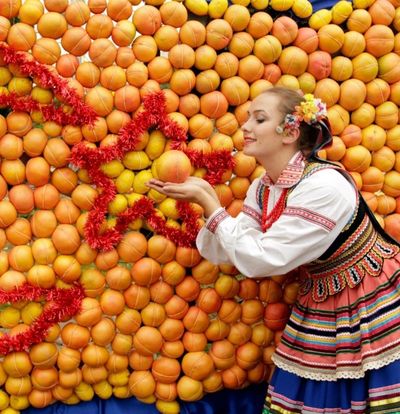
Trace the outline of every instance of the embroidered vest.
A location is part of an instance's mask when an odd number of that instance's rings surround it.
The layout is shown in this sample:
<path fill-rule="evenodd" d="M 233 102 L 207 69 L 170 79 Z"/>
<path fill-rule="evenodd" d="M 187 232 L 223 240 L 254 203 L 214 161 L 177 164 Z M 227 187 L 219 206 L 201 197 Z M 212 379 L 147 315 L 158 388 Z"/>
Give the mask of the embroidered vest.
<path fill-rule="evenodd" d="M 311 291 L 312 299 L 316 302 L 322 302 L 330 295 L 334 295 L 341 291 L 347 286 L 351 288 L 357 286 L 366 275 L 375 276 L 379 275 L 382 270 L 384 259 L 392 258 L 399 252 L 400 246 L 395 240 L 385 233 L 368 207 L 362 196 L 358 194 L 356 208 L 352 217 L 332 244 L 319 258 L 301 268 L 302 279 L 299 294 L 304 295 Z M 323 169 L 334 168 L 346 176 L 346 172 L 338 167 L 328 163 L 310 162 L 306 167 L 300 181 Z"/>

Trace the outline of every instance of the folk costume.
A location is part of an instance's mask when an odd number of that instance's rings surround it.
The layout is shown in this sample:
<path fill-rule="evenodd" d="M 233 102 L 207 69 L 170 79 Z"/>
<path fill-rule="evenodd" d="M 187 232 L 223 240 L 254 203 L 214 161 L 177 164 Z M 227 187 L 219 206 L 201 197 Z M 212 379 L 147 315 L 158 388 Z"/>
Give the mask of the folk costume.
<path fill-rule="evenodd" d="M 370 413 L 400 413 L 400 247 L 381 228 L 355 188 L 348 174 L 335 165 L 322 162 L 313 156 L 307 160 L 299 151 L 290 161 L 274 184 L 267 175 L 254 180 L 249 188 L 242 212 L 234 219 L 222 207 L 213 213 L 199 233 L 197 243 L 200 254 L 214 263 L 231 263 L 245 276 L 255 278 L 284 274 L 296 268 L 301 268 L 302 279 L 298 298 L 273 358 L 276 368 L 268 388 L 264 414 L 281 413 L 331 414 Z"/>

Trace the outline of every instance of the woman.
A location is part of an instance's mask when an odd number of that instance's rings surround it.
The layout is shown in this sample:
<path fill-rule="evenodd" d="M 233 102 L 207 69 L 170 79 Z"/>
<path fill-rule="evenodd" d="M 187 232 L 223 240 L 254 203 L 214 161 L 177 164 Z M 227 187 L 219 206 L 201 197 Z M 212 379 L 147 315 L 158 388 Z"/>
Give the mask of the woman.
<path fill-rule="evenodd" d="M 262 177 L 254 180 L 249 188 L 242 212 L 234 219 L 222 208 L 212 187 L 203 180 L 191 177 L 182 185 L 151 180 L 149 186 L 170 197 L 196 202 L 202 206 L 207 220 L 197 237 L 197 246 L 202 255 L 213 263 L 231 263 L 245 276 L 255 278 L 284 274 L 298 267 L 302 270 L 302 282 L 297 300 L 273 358 L 276 368 L 269 386 L 264 413 L 400 413 L 400 262 L 399 245 L 383 232 L 357 191 L 349 175 L 337 166 L 318 159 L 315 155 L 319 149 L 331 141 L 325 106 L 311 95 L 303 97 L 295 91 L 274 87 L 262 93 L 251 103 L 248 120 L 244 125 L 244 153 L 255 157 L 267 172 Z"/>

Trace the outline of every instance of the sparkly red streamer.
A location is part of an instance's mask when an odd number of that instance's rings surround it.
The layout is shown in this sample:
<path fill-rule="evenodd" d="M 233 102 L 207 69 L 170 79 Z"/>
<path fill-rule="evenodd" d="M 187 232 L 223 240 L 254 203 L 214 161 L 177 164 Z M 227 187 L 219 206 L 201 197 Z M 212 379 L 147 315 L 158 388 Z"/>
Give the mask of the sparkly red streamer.
<path fill-rule="evenodd" d="M 150 199 L 143 197 L 118 216 L 116 226 L 108 229 L 103 232 L 100 230 L 106 214 L 108 205 L 114 198 L 117 192 L 114 182 L 100 170 L 101 165 L 115 159 L 122 159 L 124 154 L 135 149 L 140 136 L 151 127 L 157 127 L 167 138 L 171 139 L 173 148 L 178 148 L 187 138 L 186 133 L 182 127 L 168 117 L 164 93 L 161 91 L 146 95 L 144 99 L 143 108 L 126 126 L 121 129 L 116 143 L 112 145 L 98 148 L 91 148 L 81 142 L 73 146 L 71 158 L 72 163 L 81 168 L 87 169 L 93 184 L 101 190 L 88 217 L 85 227 L 85 237 L 90 247 L 103 251 L 110 250 L 121 240 L 123 232 L 127 229 L 129 223 L 138 218 L 145 219 L 155 232 L 163 235 L 178 245 L 187 247 L 193 246 L 199 229 L 198 222 L 198 217 L 187 202 L 178 202 L 177 207 L 186 230 L 177 229 L 167 225 L 165 220 L 157 214 L 153 203 Z M 191 150 L 185 151 L 195 167 L 206 167 L 208 171 L 206 177 L 212 185 L 220 181 L 222 174 L 228 169 L 233 167 L 233 159 L 229 151 L 216 151 L 210 155 Z"/>
<path fill-rule="evenodd" d="M 84 115 L 82 118 L 81 115 L 76 113 L 65 113 L 62 107 L 57 107 L 53 104 L 44 105 L 39 103 L 30 96 L 19 96 L 14 93 L 7 94 L 0 94 L 0 107 L 9 107 L 14 111 L 22 111 L 26 112 L 39 111 L 41 112 L 45 121 L 53 121 L 61 125 L 70 125 L 79 126 L 84 125 L 83 119 L 87 119 Z M 90 107 L 86 108 L 91 111 Z M 93 123 L 95 118 L 90 122 Z"/>
<path fill-rule="evenodd" d="M 190 159 L 192 164 L 197 168 L 205 167 L 208 170 L 204 178 L 211 184 L 214 185 L 220 183 L 223 173 L 228 169 L 232 169 L 234 165 L 234 161 L 231 152 L 227 150 L 220 150 L 212 152 L 208 154 L 204 154 L 198 151 L 194 151 L 189 149 L 184 151 Z"/>
<path fill-rule="evenodd" d="M 152 200 L 139 201 L 118 217 L 116 226 L 101 233 L 100 229 L 107 211 L 108 204 L 113 200 L 116 194 L 116 188 L 113 181 L 100 170 L 101 165 L 114 159 L 121 159 L 126 152 L 134 150 L 140 135 L 151 127 L 158 127 L 167 138 L 171 139 L 173 148 L 177 148 L 187 139 L 185 131 L 174 121 L 167 117 L 165 97 L 161 91 L 145 96 L 144 103 L 144 110 L 138 113 L 134 119 L 120 131 L 117 143 L 108 147 L 90 148 L 83 143 L 75 144 L 72 153 L 72 161 L 76 166 L 87 169 L 92 181 L 101 192 L 97 198 L 88 218 L 85 228 L 85 236 L 90 246 L 100 250 L 109 250 L 119 241 L 130 222 L 137 218 L 144 218 L 155 231 L 167 237 L 179 245 L 188 246 L 193 245 L 198 231 L 198 218 L 188 203 L 178 202 L 178 210 L 187 230 L 183 231 L 166 225 L 166 221 L 157 215 Z M 63 125 L 76 125 L 93 124 L 96 118 L 94 110 L 83 102 L 74 89 L 69 86 L 67 81 L 54 73 L 46 66 L 34 60 L 31 55 L 15 50 L 5 43 L 0 43 L 0 53 L 5 63 L 17 65 L 22 73 L 35 79 L 41 87 L 50 89 L 72 108 L 70 114 L 54 104 L 42 105 L 30 97 L 20 97 L 13 93 L 0 95 L 0 106 L 9 106 L 15 111 L 41 111 L 45 120 L 51 120 Z M 212 184 L 220 182 L 223 172 L 233 166 L 231 154 L 226 151 L 218 151 L 207 155 L 191 150 L 185 150 L 194 167 L 207 167 L 206 179 Z"/>
<path fill-rule="evenodd" d="M 71 106 L 71 113 L 66 113 L 62 107 L 58 107 L 54 104 L 42 105 L 30 97 L 20 97 L 13 93 L 0 95 L 0 105 L 10 107 L 16 111 L 23 111 L 30 112 L 34 110 L 40 110 L 45 120 L 50 120 L 58 123 L 62 125 L 73 125 L 78 126 L 87 124 L 92 125 L 97 117 L 94 109 L 84 103 L 75 90 L 69 86 L 67 80 L 52 72 L 50 68 L 34 60 L 32 56 L 27 53 L 15 50 L 6 43 L 0 42 L 0 53 L 5 63 L 17 65 L 22 73 L 35 79 L 36 83 L 42 87 L 53 90 L 56 95 L 60 97 L 63 103 Z"/>
<path fill-rule="evenodd" d="M 28 350 L 34 344 L 43 342 L 51 326 L 63 320 L 67 317 L 71 317 L 79 312 L 82 300 L 85 296 L 83 287 L 77 283 L 68 289 L 53 288 L 45 289 L 27 283 L 10 291 L 0 290 L 0 303 L 14 303 L 22 301 L 34 301 L 45 300 L 50 303 L 41 314 L 30 326 L 26 331 L 13 335 L 5 334 L 0 337 L 0 355 L 6 355 L 12 352 Z"/>

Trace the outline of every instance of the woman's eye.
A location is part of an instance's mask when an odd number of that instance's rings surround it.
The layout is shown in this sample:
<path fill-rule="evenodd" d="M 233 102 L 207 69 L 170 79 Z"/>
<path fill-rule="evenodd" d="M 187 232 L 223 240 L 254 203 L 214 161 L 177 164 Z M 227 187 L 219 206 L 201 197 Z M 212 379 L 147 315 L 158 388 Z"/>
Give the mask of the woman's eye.
<path fill-rule="evenodd" d="M 266 120 L 264 119 L 257 119 L 256 122 L 259 123 L 259 124 L 264 122 Z"/>

